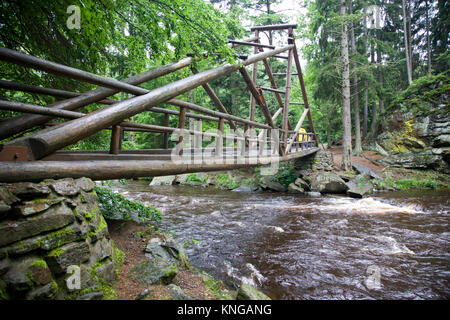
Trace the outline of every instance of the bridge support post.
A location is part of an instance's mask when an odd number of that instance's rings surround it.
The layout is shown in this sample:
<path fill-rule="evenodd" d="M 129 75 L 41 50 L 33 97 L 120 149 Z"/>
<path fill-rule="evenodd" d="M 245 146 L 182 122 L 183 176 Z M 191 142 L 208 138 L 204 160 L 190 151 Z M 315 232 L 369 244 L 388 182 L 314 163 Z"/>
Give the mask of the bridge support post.
<path fill-rule="evenodd" d="M 116 155 L 120 153 L 122 136 L 122 127 L 118 125 L 114 125 L 112 128 L 111 135 L 110 149 L 109 153 L 111 154 L 115 154 Z"/>
<path fill-rule="evenodd" d="M 168 149 L 169 145 L 169 133 L 167 132 L 165 132 L 163 137 L 164 141 L 164 149 Z M 164 113 L 164 125 L 165 127 L 169 127 L 169 124 L 170 116 L 167 112 L 165 115 Z"/>

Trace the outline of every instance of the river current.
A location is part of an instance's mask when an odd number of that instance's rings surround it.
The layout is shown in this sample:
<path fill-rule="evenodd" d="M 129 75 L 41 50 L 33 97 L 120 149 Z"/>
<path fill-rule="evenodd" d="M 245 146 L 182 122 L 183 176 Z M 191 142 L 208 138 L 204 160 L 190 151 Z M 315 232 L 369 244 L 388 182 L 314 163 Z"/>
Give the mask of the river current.
<path fill-rule="evenodd" d="M 131 199 L 140 201 L 154 206 L 161 210 L 163 217 L 162 230 L 172 232 L 178 241 L 186 244 L 191 264 L 224 281 L 245 282 L 255 286 L 274 299 L 450 299 L 450 259 L 450 195 L 448 191 L 418 191 L 377 193 L 368 198 L 358 199 L 332 195 L 315 198 L 308 196 L 266 192 L 235 192 L 210 188 L 171 186 L 150 187 L 146 181 L 131 181 L 125 185 L 116 184 L 112 188 Z"/>

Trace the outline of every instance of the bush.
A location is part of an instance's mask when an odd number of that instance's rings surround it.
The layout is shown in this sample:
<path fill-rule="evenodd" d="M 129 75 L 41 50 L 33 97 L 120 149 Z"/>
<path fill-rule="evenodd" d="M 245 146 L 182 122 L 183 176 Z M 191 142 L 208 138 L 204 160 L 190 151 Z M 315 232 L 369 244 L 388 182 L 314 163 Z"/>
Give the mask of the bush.
<path fill-rule="evenodd" d="M 94 187 L 99 201 L 101 214 L 106 218 L 114 218 L 114 213 L 120 213 L 123 219 L 128 220 L 132 220 L 132 216 L 131 213 L 136 212 L 140 221 L 146 223 L 154 222 L 156 225 L 163 219 L 159 210 L 151 206 L 147 206 L 141 202 L 129 200 L 120 194 L 116 193 L 109 189 L 100 187 Z"/>

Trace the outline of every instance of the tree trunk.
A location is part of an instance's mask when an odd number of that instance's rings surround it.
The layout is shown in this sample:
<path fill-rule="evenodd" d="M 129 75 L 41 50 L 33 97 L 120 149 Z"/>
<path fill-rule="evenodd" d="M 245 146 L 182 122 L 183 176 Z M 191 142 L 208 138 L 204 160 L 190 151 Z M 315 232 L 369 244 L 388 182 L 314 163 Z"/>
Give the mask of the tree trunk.
<path fill-rule="evenodd" d="M 365 99 L 364 104 L 363 125 L 363 138 L 361 139 L 365 139 L 367 135 L 368 127 L 368 81 L 364 79 L 364 95 Z M 364 54 L 366 54 L 368 50 L 368 36 L 367 19 L 366 15 L 364 15 L 363 26 L 364 24 L 365 45 L 364 50 Z M 365 14 L 366 12 L 364 8 L 363 9 L 363 13 Z"/>
<path fill-rule="evenodd" d="M 348 32 L 347 23 L 343 22 L 341 33 L 341 50 L 343 70 L 342 75 L 342 88 L 343 102 L 342 111 L 343 133 L 343 145 L 342 166 L 345 171 L 350 171 L 352 167 L 352 155 L 351 132 L 351 115 L 350 92 L 349 58 L 348 41 Z M 341 0 L 341 5 L 340 9 L 341 17 L 344 18 L 346 14 L 346 0 Z"/>
<path fill-rule="evenodd" d="M 371 128 L 372 136 L 375 137 L 376 131 L 376 122 L 377 118 L 376 113 L 376 103 L 377 102 L 373 101 L 372 106 L 372 113 Z M 372 45 L 371 48 L 371 64 L 374 64 L 375 62 L 375 52 L 374 45 Z"/>
<path fill-rule="evenodd" d="M 365 99 L 364 104 L 363 125 L 363 138 L 364 140 L 367 135 L 368 127 L 368 83 L 366 79 L 364 82 L 364 95 Z"/>
<path fill-rule="evenodd" d="M 355 140 L 355 144 L 354 155 L 358 155 L 362 153 L 361 139 L 360 118 L 359 95 L 358 82 L 358 78 L 357 74 L 355 70 L 353 70 L 353 84 L 354 92 L 353 90 L 354 113 L 354 118 Z M 352 55 L 356 55 L 357 51 L 355 37 L 354 26 L 352 21 L 351 26 L 351 41 Z M 349 14 L 352 14 L 352 4 L 349 0 Z M 355 65 L 352 66 L 355 68 Z"/>
<path fill-rule="evenodd" d="M 402 0 L 403 19 L 404 37 L 405 48 L 406 60 L 407 72 L 408 82 L 409 86 L 412 82 L 412 73 L 410 59 L 408 41 L 407 21 L 406 8 L 405 0 Z"/>
<path fill-rule="evenodd" d="M 377 61 L 378 77 L 379 87 L 380 89 L 378 93 L 379 101 L 379 107 L 380 113 L 381 115 L 384 111 L 384 107 L 383 94 L 384 80 L 382 70 L 382 54 L 380 45 L 381 37 L 380 32 L 378 32 L 377 56 Z"/>
<path fill-rule="evenodd" d="M 429 1 L 427 0 L 425 1 L 426 5 L 425 9 L 426 11 L 426 27 L 427 45 L 427 56 L 428 62 L 427 60 L 428 70 L 428 74 L 431 74 L 431 53 L 430 36 L 430 32 L 429 13 Z"/>

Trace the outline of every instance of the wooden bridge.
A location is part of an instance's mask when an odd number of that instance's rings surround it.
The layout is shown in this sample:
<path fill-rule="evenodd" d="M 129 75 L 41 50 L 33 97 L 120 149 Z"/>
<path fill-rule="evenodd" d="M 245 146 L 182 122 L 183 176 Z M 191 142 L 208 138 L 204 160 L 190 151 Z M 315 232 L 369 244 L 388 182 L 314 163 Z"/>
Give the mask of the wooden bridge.
<path fill-rule="evenodd" d="M 20 116 L 4 119 L 0 123 L 0 139 L 7 141 L 0 145 L 0 182 L 36 181 L 48 178 L 89 177 L 95 180 L 165 175 L 191 172 L 225 170 L 276 163 L 305 156 L 318 150 L 318 137 L 315 133 L 293 32 L 297 25 L 253 26 L 254 36 L 244 40 L 233 40 L 229 42 L 229 47 L 248 46 L 254 47 L 254 54 L 247 57 L 241 57 L 238 64 L 226 64 L 199 73 L 193 66 L 194 58 L 188 57 L 179 61 L 147 71 L 120 81 L 41 59 L 5 48 L 0 48 L 0 59 L 16 64 L 100 86 L 100 88 L 82 93 L 39 87 L 0 79 L 0 88 L 63 98 L 47 107 L 0 100 L 0 109 L 25 113 Z M 251 94 L 248 120 L 229 113 L 208 83 L 234 72 L 240 72 Z M 164 149 L 125 150 L 121 148 L 124 131 L 163 133 Z M 108 150 L 60 150 L 102 130 L 111 130 L 111 142 Z M 192 70 L 192 75 L 152 90 L 137 86 L 189 66 Z M 203 87 L 217 109 L 213 110 L 175 98 L 199 86 Z M 287 43 L 280 47 L 260 44 L 260 32 L 275 30 L 287 32 Z M 126 121 L 131 117 L 141 112 L 164 113 L 164 125 L 152 125 Z M 304 111 L 293 128 L 289 121 L 289 107 L 294 104 L 304 105 Z M 286 73 L 274 74 L 268 61 L 270 57 L 287 61 Z M 298 76 L 303 102 L 290 101 L 293 75 Z M 259 62 L 262 62 L 271 84 L 271 88 L 259 87 L 257 75 Z M 93 103 L 104 104 L 104 108 L 86 114 L 74 111 Z M 218 123 L 216 132 L 202 132 L 202 121 L 214 121 Z M 262 92 L 275 95 L 277 104 L 272 113 Z M 133 94 L 131 98 L 120 101 L 107 98 L 119 92 Z M 311 131 L 302 135 L 302 139 L 298 139 L 298 132 L 307 117 Z M 275 76 L 283 76 L 287 79 L 284 90 L 277 88 Z M 255 121 L 256 105 L 260 109 L 266 121 L 261 123 Z M 170 115 L 178 117 L 178 128 L 169 127 Z M 213 146 L 203 147 L 202 136 L 214 141 Z M 176 106 L 179 110 L 157 107 L 161 104 Z M 282 126 L 278 129 L 274 123 L 278 117 L 282 117 Z M 175 147 L 169 150 L 169 134 L 175 142 Z M 186 128 L 186 118 L 193 119 L 193 126 Z M 63 122 L 50 122 L 56 118 L 68 120 Z M 247 71 L 246 66 L 252 66 L 252 74 Z M 294 63 L 298 72 L 292 72 Z"/>

